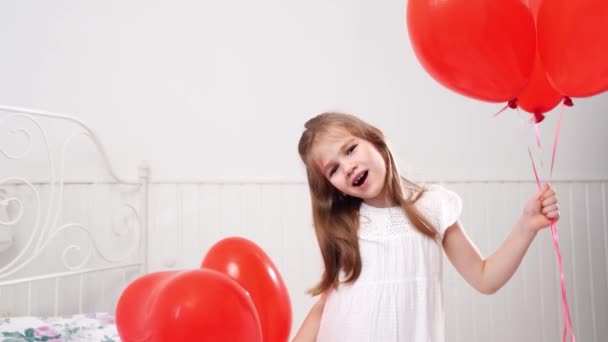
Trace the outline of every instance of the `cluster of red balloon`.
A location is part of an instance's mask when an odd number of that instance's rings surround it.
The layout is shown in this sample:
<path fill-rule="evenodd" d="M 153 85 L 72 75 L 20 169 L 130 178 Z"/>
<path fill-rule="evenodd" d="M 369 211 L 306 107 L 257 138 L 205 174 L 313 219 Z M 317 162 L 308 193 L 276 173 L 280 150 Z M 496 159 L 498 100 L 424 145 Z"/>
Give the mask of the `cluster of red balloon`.
<path fill-rule="evenodd" d="M 408 0 L 407 13 L 407 26 L 414 52 L 426 71 L 442 85 L 465 96 L 489 102 L 508 102 L 513 109 L 518 106 L 533 115 L 536 122 L 542 121 L 544 113 L 554 108 L 563 98 L 566 105 L 572 105 L 570 98 L 593 96 L 608 90 L 608 26 L 605 21 L 608 16 L 608 1 L 603 0 Z"/>
<path fill-rule="evenodd" d="M 116 326 L 123 342 L 212 341 L 283 342 L 288 340 L 291 327 L 291 306 L 288 291 L 277 269 L 265 252 L 252 241 L 239 237 L 230 237 L 217 242 L 206 254 L 199 269 L 175 271 L 164 271 L 147 274 L 135 280 L 124 290 L 119 299 L 116 310 Z"/>

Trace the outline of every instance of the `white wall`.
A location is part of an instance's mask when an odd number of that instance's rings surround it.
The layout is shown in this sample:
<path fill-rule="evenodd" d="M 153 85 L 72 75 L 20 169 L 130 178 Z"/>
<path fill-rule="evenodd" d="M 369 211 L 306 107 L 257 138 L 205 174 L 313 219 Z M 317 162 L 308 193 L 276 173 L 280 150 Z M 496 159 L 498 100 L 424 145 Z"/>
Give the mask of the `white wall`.
<path fill-rule="evenodd" d="M 513 111 L 491 119 L 503 104 L 481 103 L 450 92 L 433 81 L 421 67 L 412 53 L 405 26 L 405 1 L 322 0 L 298 1 L 275 0 L 241 1 L 43 1 L 26 0 L 0 2 L 0 103 L 70 113 L 92 124 L 105 139 L 120 172 L 135 177 L 135 168 L 140 159 L 150 160 L 155 179 L 300 178 L 303 173 L 295 147 L 305 119 L 319 112 L 333 109 L 357 113 L 385 130 L 404 166 L 417 173 L 437 178 L 453 177 L 502 178 L 532 177 L 526 152 L 520 141 L 521 126 Z M 607 95 L 576 101 L 576 106 L 566 112 L 555 177 L 572 178 L 600 178 L 608 174 L 608 161 L 602 151 L 608 144 Z M 548 151 L 556 113 L 551 113 L 542 126 Z"/>

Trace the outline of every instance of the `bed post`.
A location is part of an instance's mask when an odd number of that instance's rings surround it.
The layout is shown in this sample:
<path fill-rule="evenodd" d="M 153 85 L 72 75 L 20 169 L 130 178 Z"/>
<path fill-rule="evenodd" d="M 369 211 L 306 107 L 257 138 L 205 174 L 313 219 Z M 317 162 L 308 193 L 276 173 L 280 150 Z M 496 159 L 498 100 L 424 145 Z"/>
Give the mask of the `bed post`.
<path fill-rule="evenodd" d="M 138 173 L 139 181 L 142 187 L 141 209 L 142 225 L 143 236 L 141 241 L 143 249 L 142 274 L 148 274 L 149 250 L 149 238 L 148 234 L 149 222 L 149 192 L 150 170 L 149 164 L 146 162 L 142 162 L 138 168 Z"/>

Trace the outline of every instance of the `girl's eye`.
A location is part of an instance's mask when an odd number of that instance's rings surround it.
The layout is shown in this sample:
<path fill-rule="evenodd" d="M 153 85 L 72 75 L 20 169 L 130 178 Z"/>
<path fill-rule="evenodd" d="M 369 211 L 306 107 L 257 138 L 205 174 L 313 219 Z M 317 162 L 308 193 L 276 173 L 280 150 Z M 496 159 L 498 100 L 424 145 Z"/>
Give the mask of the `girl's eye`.
<path fill-rule="evenodd" d="M 354 145 L 353 145 L 347 150 L 347 154 L 349 154 L 353 152 L 357 146 L 357 144 Z"/>
<path fill-rule="evenodd" d="M 331 168 L 329 174 L 329 176 L 332 176 L 337 170 L 337 166 L 335 166 Z"/>

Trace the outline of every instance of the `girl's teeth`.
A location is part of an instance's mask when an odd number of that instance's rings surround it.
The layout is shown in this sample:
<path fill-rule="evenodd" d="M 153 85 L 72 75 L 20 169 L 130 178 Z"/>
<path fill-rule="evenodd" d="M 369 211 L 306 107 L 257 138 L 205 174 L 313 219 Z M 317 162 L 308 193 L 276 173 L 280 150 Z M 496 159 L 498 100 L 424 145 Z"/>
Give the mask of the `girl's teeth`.
<path fill-rule="evenodd" d="M 355 181 L 353 184 L 354 185 L 359 185 L 365 174 L 365 172 L 363 172 Z"/>

